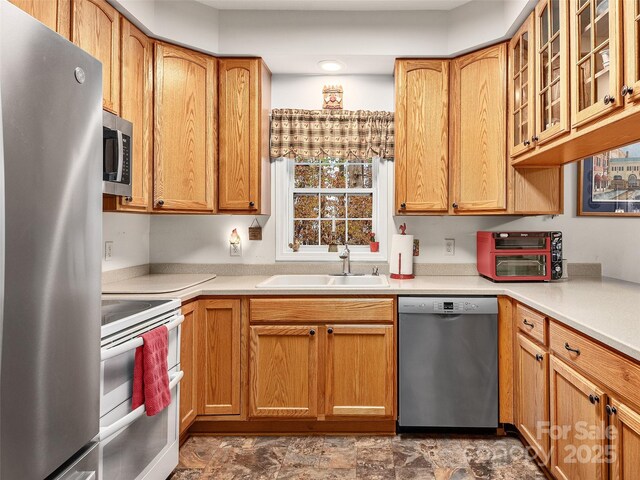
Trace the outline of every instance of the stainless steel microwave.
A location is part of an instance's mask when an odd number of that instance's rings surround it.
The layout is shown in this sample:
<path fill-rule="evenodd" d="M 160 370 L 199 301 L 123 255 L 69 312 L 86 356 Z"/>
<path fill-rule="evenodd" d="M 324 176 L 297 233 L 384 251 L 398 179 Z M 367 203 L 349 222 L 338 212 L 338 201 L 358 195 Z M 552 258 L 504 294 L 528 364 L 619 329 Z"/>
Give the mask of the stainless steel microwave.
<path fill-rule="evenodd" d="M 117 116 L 107 111 L 103 111 L 103 193 L 107 194 L 130 197 L 132 193 L 132 157 L 131 153 L 132 145 L 132 134 L 133 127 L 132 123 Z"/>

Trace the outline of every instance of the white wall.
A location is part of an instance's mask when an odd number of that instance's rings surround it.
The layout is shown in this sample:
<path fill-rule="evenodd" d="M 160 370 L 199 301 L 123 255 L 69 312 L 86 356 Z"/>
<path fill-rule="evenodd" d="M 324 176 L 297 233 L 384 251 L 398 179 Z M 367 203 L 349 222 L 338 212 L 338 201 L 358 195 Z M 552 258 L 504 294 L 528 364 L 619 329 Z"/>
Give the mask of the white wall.
<path fill-rule="evenodd" d="M 150 227 L 150 215 L 115 213 L 103 213 L 102 217 L 103 227 L 103 250 L 102 271 L 114 270 L 149 263 Z M 114 241 L 112 261 L 104 261 L 104 241 Z"/>

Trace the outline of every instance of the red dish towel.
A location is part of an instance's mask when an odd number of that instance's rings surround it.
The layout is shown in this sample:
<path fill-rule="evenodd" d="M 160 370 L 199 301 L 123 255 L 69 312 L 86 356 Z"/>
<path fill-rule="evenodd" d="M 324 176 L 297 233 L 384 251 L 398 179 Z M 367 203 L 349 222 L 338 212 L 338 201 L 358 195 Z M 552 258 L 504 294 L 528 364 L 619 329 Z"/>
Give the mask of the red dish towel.
<path fill-rule="evenodd" d="M 133 387 L 132 406 L 134 410 L 145 403 L 147 416 L 153 416 L 160 412 L 171 403 L 171 395 L 169 387 L 168 365 L 167 361 L 168 351 L 168 329 L 164 325 L 140 335 L 144 342 L 142 346 L 137 348 L 135 354 Z"/>

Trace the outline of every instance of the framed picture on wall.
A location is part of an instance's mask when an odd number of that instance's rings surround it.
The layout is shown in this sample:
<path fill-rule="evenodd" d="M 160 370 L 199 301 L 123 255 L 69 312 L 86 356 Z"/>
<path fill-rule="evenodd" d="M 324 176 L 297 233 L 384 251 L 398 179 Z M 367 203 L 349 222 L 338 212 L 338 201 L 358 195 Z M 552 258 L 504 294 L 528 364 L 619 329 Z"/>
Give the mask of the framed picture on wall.
<path fill-rule="evenodd" d="M 593 216 L 640 216 L 640 142 L 629 145 L 586 158 L 579 162 L 578 177 L 578 215 Z"/>

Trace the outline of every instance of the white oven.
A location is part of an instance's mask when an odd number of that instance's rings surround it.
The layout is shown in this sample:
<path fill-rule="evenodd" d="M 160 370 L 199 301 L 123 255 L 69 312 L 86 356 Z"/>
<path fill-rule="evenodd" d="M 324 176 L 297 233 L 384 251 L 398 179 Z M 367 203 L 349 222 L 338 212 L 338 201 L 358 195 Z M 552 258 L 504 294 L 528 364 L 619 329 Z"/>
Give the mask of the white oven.
<path fill-rule="evenodd" d="M 101 480 L 153 480 L 168 477 L 178 463 L 179 435 L 179 383 L 183 375 L 180 366 L 179 348 L 180 342 L 180 325 L 185 318 L 180 314 L 180 304 L 178 300 L 144 301 L 110 301 L 103 308 L 101 380 L 100 433 L 99 449 Z M 132 411 L 133 368 L 135 351 L 143 342 L 139 335 L 164 324 L 169 330 L 168 367 L 172 402 L 165 410 L 152 417 L 147 417 L 144 404 Z"/>

